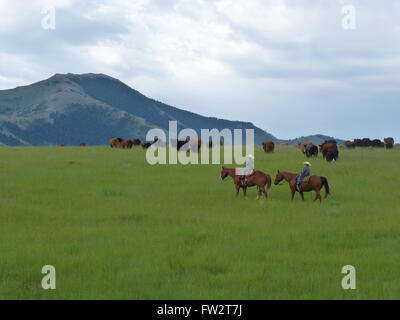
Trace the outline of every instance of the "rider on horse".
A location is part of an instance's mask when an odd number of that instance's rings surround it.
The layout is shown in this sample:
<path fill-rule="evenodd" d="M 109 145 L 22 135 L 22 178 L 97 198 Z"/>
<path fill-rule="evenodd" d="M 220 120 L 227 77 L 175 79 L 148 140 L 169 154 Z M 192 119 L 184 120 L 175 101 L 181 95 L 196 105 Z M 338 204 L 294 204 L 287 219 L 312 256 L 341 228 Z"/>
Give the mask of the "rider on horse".
<path fill-rule="evenodd" d="M 297 177 L 296 182 L 296 186 L 298 191 L 300 192 L 300 185 L 306 177 L 310 176 L 310 169 L 311 165 L 308 161 L 304 162 L 304 167 L 302 173 Z"/>
<path fill-rule="evenodd" d="M 252 175 L 254 172 L 254 159 L 253 155 L 249 154 L 248 156 L 247 154 L 246 167 L 244 168 L 236 169 L 236 175 L 239 175 L 241 178 L 241 182 L 243 186 L 247 185 L 247 176 Z"/>

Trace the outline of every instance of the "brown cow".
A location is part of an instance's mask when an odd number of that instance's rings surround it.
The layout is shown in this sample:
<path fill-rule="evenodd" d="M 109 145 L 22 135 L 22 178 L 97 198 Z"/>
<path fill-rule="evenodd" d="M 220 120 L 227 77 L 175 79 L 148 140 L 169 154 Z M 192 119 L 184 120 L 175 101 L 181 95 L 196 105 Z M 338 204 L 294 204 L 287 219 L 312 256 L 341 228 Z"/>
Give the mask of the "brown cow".
<path fill-rule="evenodd" d="M 281 143 L 280 146 L 287 146 L 290 144 L 287 142 L 283 143 Z"/>
<path fill-rule="evenodd" d="M 122 143 L 123 139 L 121 138 L 114 138 L 110 140 L 109 144 L 111 148 L 122 148 Z"/>
<path fill-rule="evenodd" d="M 355 142 L 349 141 L 345 141 L 344 145 L 345 143 L 345 145 L 348 149 L 352 149 L 356 148 L 356 146 Z"/>
<path fill-rule="evenodd" d="M 124 139 L 121 143 L 121 147 L 124 149 L 132 149 L 133 143 L 133 141 L 129 139 Z"/>
<path fill-rule="evenodd" d="M 389 138 L 385 138 L 384 141 L 385 145 L 387 149 L 392 149 L 394 145 L 394 139 L 391 137 L 387 137 Z"/>
<path fill-rule="evenodd" d="M 299 142 L 298 144 L 298 148 L 300 149 L 303 154 L 305 154 L 306 150 L 306 148 L 309 144 L 313 144 L 310 142 Z"/>
<path fill-rule="evenodd" d="M 274 142 L 270 141 L 266 141 L 268 142 L 262 142 L 263 149 L 266 153 L 270 153 L 274 152 L 275 146 Z"/>
<path fill-rule="evenodd" d="M 336 161 L 337 160 L 339 155 L 339 151 L 336 143 L 334 142 L 327 142 L 321 145 L 320 146 L 320 150 L 323 155 L 324 159 L 325 158 L 330 162 L 334 160 Z"/>
<path fill-rule="evenodd" d="M 82 143 L 78 146 L 82 147 L 86 147 L 86 144 L 84 143 Z"/>

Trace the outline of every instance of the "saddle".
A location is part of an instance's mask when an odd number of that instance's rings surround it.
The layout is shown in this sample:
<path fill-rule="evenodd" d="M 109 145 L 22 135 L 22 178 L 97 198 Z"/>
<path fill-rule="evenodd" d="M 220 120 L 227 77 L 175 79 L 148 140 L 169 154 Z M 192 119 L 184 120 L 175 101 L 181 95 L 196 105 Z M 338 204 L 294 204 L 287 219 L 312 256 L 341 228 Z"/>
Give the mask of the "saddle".
<path fill-rule="evenodd" d="M 300 183 L 298 186 L 296 183 L 296 190 L 297 188 L 300 193 L 301 189 L 302 184 L 308 184 L 310 180 L 311 176 L 306 176 Z M 299 177 L 298 175 L 297 178 Z"/>
<path fill-rule="evenodd" d="M 305 182 L 303 183 L 308 183 L 311 177 L 312 176 L 306 176 L 306 178 L 305 176 L 301 182 L 301 183 Z M 296 181 L 300 176 L 299 174 L 296 178 Z"/>
<path fill-rule="evenodd" d="M 249 174 L 245 176 L 248 177 L 255 175 L 255 170 L 252 170 L 253 171 Z"/>
<path fill-rule="evenodd" d="M 255 170 L 254 170 L 248 175 L 240 175 L 239 178 L 240 176 L 241 185 L 243 186 L 247 186 L 247 183 L 246 178 L 250 177 L 254 175 L 255 175 Z"/>

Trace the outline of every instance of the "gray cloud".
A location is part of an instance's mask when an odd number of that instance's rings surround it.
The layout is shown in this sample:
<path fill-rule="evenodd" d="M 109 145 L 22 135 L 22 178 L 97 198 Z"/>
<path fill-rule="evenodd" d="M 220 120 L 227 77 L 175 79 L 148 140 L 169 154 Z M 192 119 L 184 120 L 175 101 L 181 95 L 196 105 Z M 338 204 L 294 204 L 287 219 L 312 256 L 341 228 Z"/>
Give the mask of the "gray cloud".
<path fill-rule="evenodd" d="M 395 120 L 400 114 L 396 104 L 399 98 L 400 60 L 400 2 L 393 0 L 387 0 L 384 4 L 370 0 L 325 1 L 287 0 L 248 0 L 244 1 L 218 0 L 138 0 L 133 2 L 118 0 L 81 2 L 73 0 L 54 0 L 57 10 L 57 30 L 42 30 L 40 9 L 49 2 L 44 0 L 7 2 L 0 0 L 0 88 L 7 88 L 43 79 L 55 73 L 102 72 L 118 78 L 151 97 L 196 112 L 217 117 L 250 121 L 280 137 L 288 138 L 313 133 L 324 133 L 344 138 L 361 136 L 380 137 L 392 135 L 400 139 L 400 132 Z M 346 3 L 356 7 L 357 30 L 348 31 L 341 29 L 342 8 Z"/>

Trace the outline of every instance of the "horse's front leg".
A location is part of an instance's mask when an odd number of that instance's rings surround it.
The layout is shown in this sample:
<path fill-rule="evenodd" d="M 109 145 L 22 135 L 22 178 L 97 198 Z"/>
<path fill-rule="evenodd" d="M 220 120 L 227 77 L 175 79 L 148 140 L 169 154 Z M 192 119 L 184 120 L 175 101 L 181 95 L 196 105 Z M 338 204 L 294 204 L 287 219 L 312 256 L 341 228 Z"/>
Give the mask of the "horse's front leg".
<path fill-rule="evenodd" d="M 296 191 L 294 186 L 290 185 L 292 186 L 290 186 L 292 195 L 291 198 L 292 202 L 293 201 L 295 196 Z"/>
<path fill-rule="evenodd" d="M 304 195 L 304 194 L 301 190 L 300 194 L 303 201 L 305 200 Z"/>
<path fill-rule="evenodd" d="M 239 184 L 235 184 L 236 192 L 236 197 L 240 196 L 239 195 L 240 189 L 240 185 Z"/>

